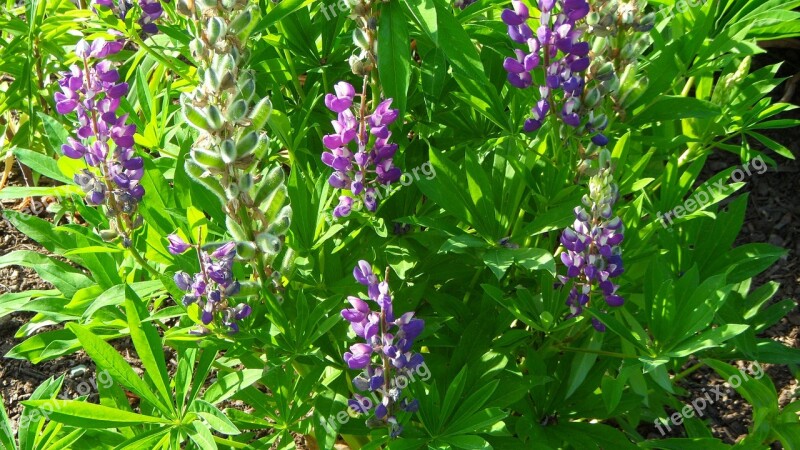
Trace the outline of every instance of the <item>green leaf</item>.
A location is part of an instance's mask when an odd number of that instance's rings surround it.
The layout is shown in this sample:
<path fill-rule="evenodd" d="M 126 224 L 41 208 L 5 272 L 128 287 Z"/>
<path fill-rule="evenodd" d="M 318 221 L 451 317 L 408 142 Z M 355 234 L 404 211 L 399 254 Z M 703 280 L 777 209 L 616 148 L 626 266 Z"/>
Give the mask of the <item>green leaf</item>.
<path fill-rule="evenodd" d="M 689 97 L 662 95 L 652 105 L 641 112 L 635 115 L 630 124 L 631 127 L 637 127 L 643 125 L 661 121 L 671 121 L 688 118 L 712 118 L 721 114 L 720 107 L 707 101 Z"/>
<path fill-rule="evenodd" d="M 196 443 L 200 449 L 207 450 L 212 450 L 218 448 L 213 436 L 207 427 L 199 421 L 196 421 L 192 423 L 193 430 L 189 431 L 189 435 L 192 441 Z"/>
<path fill-rule="evenodd" d="M 202 417 L 209 426 L 216 431 L 228 435 L 237 435 L 241 433 L 239 429 L 220 411 L 216 407 L 205 401 L 199 399 L 192 403 L 190 410 L 194 412 L 197 412 L 198 416 Z"/>
<path fill-rule="evenodd" d="M 140 425 L 144 423 L 161 424 L 167 424 L 171 422 L 165 419 L 123 411 L 117 409 L 80 401 L 50 399 L 48 400 L 34 400 L 22 401 L 23 405 L 37 409 L 45 413 L 51 420 L 71 426 L 81 428 L 113 428 Z"/>
<path fill-rule="evenodd" d="M 156 387 L 163 401 L 174 413 L 175 409 L 171 400 L 172 396 L 169 387 L 169 377 L 166 365 L 166 360 L 161 339 L 157 331 L 151 322 L 142 322 L 139 313 L 140 308 L 146 312 L 146 307 L 131 287 L 125 285 L 125 309 L 128 320 L 130 335 L 137 353 L 145 369 L 145 375 Z"/>
<path fill-rule="evenodd" d="M 126 300 L 125 290 L 129 286 L 138 297 L 150 298 L 158 294 L 163 291 L 163 286 L 161 282 L 157 280 L 148 281 L 136 282 L 130 285 L 121 285 L 114 286 L 107 290 L 97 297 L 86 307 L 82 317 L 85 320 L 93 316 L 95 312 L 104 307 L 121 305 Z"/>
<path fill-rule="evenodd" d="M 48 177 L 54 180 L 69 184 L 74 183 L 69 177 L 65 176 L 59 168 L 55 159 L 32 150 L 16 147 L 13 152 L 18 161 L 29 167 L 37 173 Z"/>
<path fill-rule="evenodd" d="M 742 333 L 749 328 L 749 325 L 731 324 L 726 324 L 704 332 L 697 336 L 691 338 L 671 349 L 666 355 L 674 358 L 678 358 L 691 355 L 705 349 L 717 347 L 723 342 L 736 336 Z"/>
<path fill-rule="evenodd" d="M 208 403 L 215 404 L 233 396 L 237 392 L 251 385 L 260 379 L 263 373 L 262 369 L 245 369 L 240 371 L 229 373 L 222 376 L 205 391 L 204 398 Z"/>
<path fill-rule="evenodd" d="M 406 109 L 408 91 L 410 76 L 410 41 L 406 21 L 400 2 L 389 2 L 382 4 L 380 15 L 380 24 L 378 30 L 378 69 L 381 85 L 386 97 L 394 100 L 402 118 Z"/>
<path fill-rule="evenodd" d="M 18 250 L 0 257 L 0 268 L 6 267 L 12 265 L 19 265 L 24 267 L 33 268 L 42 279 L 52 284 L 69 299 L 79 290 L 94 285 L 93 281 L 78 270 L 68 264 L 45 255 L 31 251 L 25 250 Z"/>
<path fill-rule="evenodd" d="M 38 116 L 42 122 L 45 132 L 49 149 L 52 155 L 61 155 L 61 146 L 66 143 L 69 136 L 69 134 L 65 127 L 58 121 L 41 111 L 37 111 Z"/>
<path fill-rule="evenodd" d="M 138 377 L 131 367 L 115 349 L 88 329 L 75 323 L 69 323 L 66 328 L 75 334 L 86 352 L 94 361 L 99 369 L 107 371 L 113 379 L 123 385 L 141 398 L 157 408 L 168 417 L 172 415 L 172 409 L 153 393 L 148 385 Z"/>

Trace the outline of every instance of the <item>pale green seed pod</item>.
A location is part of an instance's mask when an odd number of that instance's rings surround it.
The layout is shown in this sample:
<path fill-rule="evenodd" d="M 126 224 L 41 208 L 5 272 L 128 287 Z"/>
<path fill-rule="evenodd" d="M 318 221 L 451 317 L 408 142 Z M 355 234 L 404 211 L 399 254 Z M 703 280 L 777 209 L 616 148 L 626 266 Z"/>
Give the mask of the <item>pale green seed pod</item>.
<path fill-rule="evenodd" d="M 193 57 L 200 59 L 204 53 L 205 49 L 203 41 L 200 39 L 194 39 L 190 42 L 189 47 L 190 51 Z"/>
<path fill-rule="evenodd" d="M 210 46 L 216 46 L 219 41 L 225 37 L 227 30 L 227 26 L 224 20 L 220 17 L 211 17 L 208 21 L 205 31 L 208 42 Z"/>
<path fill-rule="evenodd" d="M 207 108 L 207 112 L 208 122 L 211 127 L 211 129 L 215 131 L 221 129 L 224 123 L 223 117 L 219 109 L 214 105 L 209 105 Z"/>
<path fill-rule="evenodd" d="M 226 229 L 228 233 L 232 236 L 233 240 L 238 241 L 249 241 L 250 237 L 241 225 L 237 221 L 234 217 L 226 216 L 225 220 L 226 222 Z M 229 201 L 226 195 L 222 203 L 226 203 Z"/>
<path fill-rule="evenodd" d="M 239 91 L 237 97 L 242 99 L 246 101 L 247 103 L 251 102 L 255 94 L 255 81 L 251 78 L 253 77 L 246 75 L 250 72 L 243 72 L 245 73 L 240 73 L 239 82 L 237 86 Z"/>
<path fill-rule="evenodd" d="M 605 129 L 608 124 L 608 119 L 605 114 L 601 114 L 595 117 L 590 117 L 590 126 L 594 129 L 601 130 Z"/>
<path fill-rule="evenodd" d="M 270 195 L 259 205 L 259 209 L 263 212 L 268 223 L 272 223 L 285 203 L 288 197 L 288 191 L 285 185 L 281 184 L 278 188 L 274 189 Z"/>
<path fill-rule="evenodd" d="M 267 97 L 264 97 L 254 106 L 249 116 L 253 129 L 258 130 L 262 129 L 268 120 L 272 110 L 271 100 Z"/>
<path fill-rule="evenodd" d="M 268 195 L 284 182 L 285 174 L 280 166 L 277 166 L 270 170 L 260 183 L 257 192 L 253 199 L 255 204 L 261 204 L 266 199 Z"/>
<path fill-rule="evenodd" d="M 261 233 L 256 236 L 256 243 L 258 247 L 263 253 L 269 257 L 273 257 L 277 255 L 280 251 L 282 247 L 282 243 L 278 237 L 272 234 L 268 233 Z"/>
<path fill-rule="evenodd" d="M 207 149 L 195 148 L 190 151 L 190 155 L 191 159 L 201 166 L 207 169 L 224 169 L 226 165 L 219 153 Z"/>
<path fill-rule="evenodd" d="M 218 91 L 221 92 L 227 91 L 233 89 L 235 86 L 235 78 L 233 72 L 227 70 L 224 74 L 220 80 L 219 84 Z"/>
<path fill-rule="evenodd" d="M 224 190 L 218 180 L 214 177 L 204 176 L 207 170 L 202 166 L 191 159 L 186 159 L 184 167 L 188 175 L 205 187 L 219 198 L 222 203 L 226 202 L 225 194 Z"/>
<path fill-rule="evenodd" d="M 244 118 L 248 111 L 248 107 L 246 101 L 242 99 L 238 99 L 231 103 L 227 110 L 227 118 L 229 122 L 236 123 L 240 121 L 240 120 Z"/>
<path fill-rule="evenodd" d="M 236 244 L 236 255 L 238 259 L 248 261 L 254 259 L 258 252 L 258 248 L 255 242 L 249 241 L 238 241 Z"/>
<path fill-rule="evenodd" d="M 225 139 L 220 146 L 220 154 L 223 161 L 227 164 L 232 164 L 237 158 L 236 147 L 232 139 Z"/>
<path fill-rule="evenodd" d="M 257 146 L 259 138 L 258 133 L 254 131 L 250 131 L 245 134 L 238 140 L 236 144 L 235 151 L 237 159 L 243 158 L 253 153 Z"/>
<path fill-rule="evenodd" d="M 199 109 L 187 102 L 185 102 L 182 109 L 183 115 L 187 123 L 199 130 L 207 132 L 212 128 L 207 116 Z"/>
<path fill-rule="evenodd" d="M 236 16 L 231 22 L 229 28 L 229 32 L 230 34 L 238 37 L 239 33 L 242 33 L 248 26 L 252 20 L 252 14 L 251 9 L 248 8 Z"/>
<path fill-rule="evenodd" d="M 256 158 L 261 159 L 265 158 L 269 149 L 270 138 L 265 132 L 259 135 L 258 142 L 254 151 L 253 154 Z"/>
<path fill-rule="evenodd" d="M 634 63 L 630 65 L 626 66 L 620 78 L 620 87 L 622 91 L 627 91 L 633 88 L 633 87 L 636 82 L 636 78 L 637 70 Z"/>
<path fill-rule="evenodd" d="M 226 195 L 229 200 L 233 200 L 237 199 L 240 193 L 239 186 L 238 184 L 233 183 L 228 185 L 225 189 Z"/>
<path fill-rule="evenodd" d="M 611 154 L 607 148 L 605 148 L 600 151 L 598 156 L 599 164 L 600 168 L 605 168 L 610 167 L 611 158 Z"/>
<path fill-rule="evenodd" d="M 220 81 L 216 72 L 214 69 L 208 68 L 204 73 L 204 79 L 203 83 L 208 93 L 215 92 L 219 92 L 220 88 Z"/>
<path fill-rule="evenodd" d="M 623 47 L 621 51 L 621 55 L 623 59 L 628 60 L 632 60 L 636 57 L 637 47 L 630 43 L 626 43 Z"/>
<path fill-rule="evenodd" d="M 228 11 L 233 11 L 236 6 L 237 2 L 237 0 L 220 0 L 220 3 L 223 8 Z"/>
<path fill-rule="evenodd" d="M 291 224 L 292 213 L 292 209 L 290 205 L 285 205 L 280 211 L 277 216 L 275 220 L 271 223 L 267 231 L 276 235 L 284 235 L 288 230 Z"/>
<path fill-rule="evenodd" d="M 585 98 L 584 103 L 587 108 L 593 108 L 597 106 L 600 102 L 602 98 L 600 91 L 596 88 L 592 88 L 587 91 Z"/>
<path fill-rule="evenodd" d="M 362 50 L 369 51 L 369 42 L 367 37 L 364 33 L 361 28 L 355 28 L 352 33 L 353 39 L 354 44 Z"/>
<path fill-rule="evenodd" d="M 601 81 L 607 81 L 613 76 L 615 72 L 613 64 L 607 61 L 602 63 L 598 66 L 593 66 L 592 69 L 596 69 L 593 73 L 595 78 Z"/>
<path fill-rule="evenodd" d="M 241 192 L 250 192 L 254 184 L 253 176 L 249 173 L 245 173 L 240 177 L 239 182 L 239 187 Z"/>

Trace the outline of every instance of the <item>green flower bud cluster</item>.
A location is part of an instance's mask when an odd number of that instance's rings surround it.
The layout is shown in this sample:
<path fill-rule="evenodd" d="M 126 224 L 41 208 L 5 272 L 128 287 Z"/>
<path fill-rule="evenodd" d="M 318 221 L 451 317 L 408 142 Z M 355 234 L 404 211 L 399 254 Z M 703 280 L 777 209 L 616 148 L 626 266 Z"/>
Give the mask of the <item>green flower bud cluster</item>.
<path fill-rule="evenodd" d="M 733 99 L 732 96 L 737 85 L 741 84 L 749 73 L 752 61 L 752 57 L 748 54 L 742 61 L 735 72 L 722 75 L 715 85 L 712 93 L 711 102 L 721 106 L 728 104 Z"/>
<path fill-rule="evenodd" d="M 374 70 L 376 65 L 377 45 L 376 35 L 377 31 L 378 17 L 376 5 L 379 2 L 375 0 L 358 0 L 351 2 L 352 10 L 349 17 L 355 21 L 357 26 L 353 31 L 352 38 L 357 49 L 348 60 L 353 73 L 358 76 L 367 76 Z"/>
<path fill-rule="evenodd" d="M 250 53 L 245 44 L 258 20 L 258 8 L 246 0 L 179 0 L 178 10 L 192 19 L 188 29 L 193 38 L 189 45 L 191 54 L 196 62 L 198 83 L 192 91 L 183 93 L 180 100 L 185 121 L 199 133 L 186 159 L 185 167 L 187 174 L 217 196 L 225 207 L 227 229 L 236 244 L 237 258 L 251 262 L 258 269 L 262 284 L 266 284 L 276 257 L 281 253 L 292 215 L 283 169 L 279 166 L 271 167 L 263 163 L 270 156 L 270 141 L 264 129 L 272 111 L 272 105 L 268 97 L 258 98 L 254 73 L 246 68 Z"/>
<path fill-rule="evenodd" d="M 611 157 L 610 152 L 606 149 L 599 151 L 599 168 L 593 176 L 589 180 L 589 193 L 584 195 L 582 199 L 582 203 L 587 206 L 594 205 L 593 208 L 599 208 L 598 213 L 602 216 L 610 216 L 612 207 L 619 197 L 619 191 L 618 186 L 614 183 L 613 172 L 610 161 Z"/>
<path fill-rule="evenodd" d="M 621 33 L 640 32 L 647 32 L 655 26 L 656 16 L 654 12 L 646 13 L 647 0 L 599 0 L 592 3 L 592 10 L 587 17 L 587 22 L 590 27 L 589 31 L 592 35 L 601 37 L 616 36 Z"/>

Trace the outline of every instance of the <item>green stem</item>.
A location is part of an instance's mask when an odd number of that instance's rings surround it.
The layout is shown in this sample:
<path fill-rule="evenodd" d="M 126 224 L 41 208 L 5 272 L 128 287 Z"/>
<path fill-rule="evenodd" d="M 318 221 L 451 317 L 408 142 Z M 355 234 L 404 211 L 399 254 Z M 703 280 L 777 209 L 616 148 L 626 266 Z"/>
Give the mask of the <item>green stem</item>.
<path fill-rule="evenodd" d="M 672 379 L 673 383 L 676 383 L 682 379 L 706 365 L 705 363 L 701 361 L 695 364 L 683 371 L 678 374 Z"/>

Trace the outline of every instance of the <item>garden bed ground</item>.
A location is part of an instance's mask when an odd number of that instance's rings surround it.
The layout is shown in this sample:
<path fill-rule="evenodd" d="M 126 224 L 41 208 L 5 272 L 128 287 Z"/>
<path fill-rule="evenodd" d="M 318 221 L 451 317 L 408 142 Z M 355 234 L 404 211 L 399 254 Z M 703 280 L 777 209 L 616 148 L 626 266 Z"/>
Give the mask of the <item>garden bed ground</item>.
<path fill-rule="evenodd" d="M 800 299 L 800 196 L 800 163 L 775 156 L 781 167 L 748 178 L 744 191 L 750 195 L 744 228 L 737 241 L 739 245 L 751 242 L 767 242 L 786 248 L 790 253 L 756 280 L 758 284 L 773 280 L 782 284 L 776 299 Z M 73 398 L 79 396 L 80 383 L 93 378 L 94 365 L 83 352 L 35 365 L 23 360 L 0 359 L 0 389 L 6 409 L 13 420 L 17 419 L 21 410 L 20 401 L 26 400 L 37 386 L 48 377 L 67 374 L 63 393 Z M 723 402 L 709 406 L 705 411 L 716 436 L 730 444 L 745 436 L 751 420 L 750 406 L 735 392 L 726 396 Z M 16 267 L 0 269 L 0 293 L 49 288 L 32 270 Z M 800 349 L 800 308 L 795 308 L 779 323 L 763 335 Z M 800 395 L 797 382 L 787 367 L 764 365 L 765 369 L 775 384 L 779 393 L 780 405 L 784 406 Z M 33 315 L 25 313 L 16 313 L 0 320 L 0 356 L 4 354 L 21 341 L 13 337 L 16 332 Z M 43 250 L 35 243 L 14 229 L 6 222 L 0 221 L 0 256 L 19 249 Z M 701 369 L 685 379 L 683 385 L 690 393 L 688 399 L 700 397 L 703 390 L 723 383 L 722 379 L 709 369 Z M 789 76 L 800 71 L 800 51 L 777 49 L 759 59 L 756 64 L 764 65 L 786 60 L 780 75 Z M 800 155 L 800 129 L 778 131 L 769 136 L 786 145 L 796 155 Z M 720 153 L 712 157 L 707 169 L 713 173 L 739 163 L 738 156 Z M 638 430 L 646 437 L 659 439 L 660 435 L 654 427 L 644 425 Z M 15 171 L 11 184 L 22 185 L 19 175 Z M 800 118 L 800 111 L 787 112 L 787 117 Z M 669 436 L 678 436 L 682 427 L 674 427 Z M 780 97 L 784 91 L 782 86 L 775 96 Z M 800 102 L 800 94 L 796 94 L 793 101 Z M 130 362 L 135 366 L 137 362 L 129 355 Z M 15 206 L 4 203 L 4 209 Z"/>

